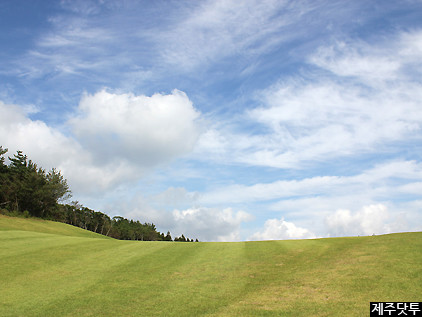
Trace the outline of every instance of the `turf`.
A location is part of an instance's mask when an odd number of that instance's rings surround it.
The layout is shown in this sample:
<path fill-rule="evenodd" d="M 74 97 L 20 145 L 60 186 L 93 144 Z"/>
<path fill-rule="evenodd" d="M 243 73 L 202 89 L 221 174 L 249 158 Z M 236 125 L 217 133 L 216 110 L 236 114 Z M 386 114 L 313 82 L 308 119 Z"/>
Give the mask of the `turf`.
<path fill-rule="evenodd" d="M 0 231 L 8 230 L 8 231 L 12 230 L 37 232 L 41 233 L 45 233 L 77 237 L 91 237 L 111 239 L 107 237 L 96 233 L 73 226 L 57 222 L 49 221 L 37 218 L 22 218 L 10 217 L 0 214 Z"/>
<path fill-rule="evenodd" d="M 121 241 L 106 238 L 63 224 L 37 220 L 0 217 L 0 316 L 369 316 L 369 301 L 421 301 L 422 287 L 422 233 L 404 233 L 379 236 L 306 240 L 224 243 L 188 243 Z"/>

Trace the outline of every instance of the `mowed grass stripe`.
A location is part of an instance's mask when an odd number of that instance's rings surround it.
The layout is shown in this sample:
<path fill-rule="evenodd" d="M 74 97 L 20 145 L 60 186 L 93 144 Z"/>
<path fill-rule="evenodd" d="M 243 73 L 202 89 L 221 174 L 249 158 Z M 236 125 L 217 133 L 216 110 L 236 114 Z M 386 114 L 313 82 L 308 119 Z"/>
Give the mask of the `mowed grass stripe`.
<path fill-rule="evenodd" d="M 0 233 L 0 262 L 1 266 L 0 277 L 2 281 L 8 281 L 0 286 L 0 316 L 338 316 L 343 315 L 368 316 L 369 301 L 421 301 L 422 287 L 422 233 L 408 233 L 366 237 L 287 241 L 243 242 L 239 243 L 183 243 L 122 241 L 26 232 L 9 231 Z"/>
<path fill-rule="evenodd" d="M 177 316 L 213 311 L 222 305 L 230 303 L 232 298 L 241 293 L 245 278 L 239 278 L 233 266 L 240 266 L 236 259 L 241 253 L 242 248 L 229 247 L 222 252 L 223 248 L 215 244 L 207 248 L 204 244 L 185 244 L 124 242 L 124 247 L 113 248 L 93 253 L 93 248 L 99 250 L 98 240 L 87 248 L 83 246 L 73 245 L 66 253 L 72 260 L 53 267 L 52 263 L 48 263 L 49 270 L 38 270 L 26 276 L 28 283 L 21 280 L 17 281 L 15 286 L 10 285 L 19 295 L 11 305 L 19 303 L 19 298 L 31 294 L 32 298 L 22 310 L 23 313 L 33 306 L 29 315 L 79 315 L 115 315 L 116 306 L 121 310 L 122 315 L 142 314 L 146 315 L 159 313 L 162 306 L 164 315 Z M 215 253 L 226 260 L 219 263 L 215 261 Z M 51 254 L 41 252 L 39 256 L 51 258 Z M 168 302 L 170 297 L 174 303 L 170 312 Z M 160 306 L 160 297 L 168 305 Z M 225 287 L 221 287 L 222 278 L 226 280 Z M 73 254 L 75 248 L 79 248 L 78 255 Z M 145 249 L 154 250 L 145 254 Z M 103 253 L 115 255 L 111 258 Z M 49 298 L 56 298 L 51 304 Z M 91 260 L 101 258 L 100 262 Z M 127 299 L 129 305 L 123 305 Z M 89 250 L 87 254 L 81 250 Z M 69 267 L 77 270 L 72 272 Z M 57 250 L 50 250 L 53 254 Z M 66 288 L 59 287 L 66 284 Z"/>
<path fill-rule="evenodd" d="M 49 241 L 42 241 L 46 247 L 36 253 L 31 253 L 26 257 L 17 257 L 8 270 L 0 273 L 1 280 L 7 279 L 3 274 L 15 277 L 12 281 L 3 284 L 0 290 L 0 300 L 2 304 L 0 308 L 0 316 L 7 316 L 7 310 L 3 312 L 1 307 L 13 307 L 14 311 L 10 316 L 57 316 L 57 311 L 50 309 L 51 304 L 67 298 L 68 305 L 57 307 L 60 311 L 73 310 L 73 307 L 79 307 L 80 303 L 68 299 L 76 298 L 87 289 L 94 288 L 107 272 L 136 256 L 140 258 L 165 246 L 156 245 L 153 247 L 145 245 L 140 249 L 124 241 L 113 241 L 79 238 L 78 243 L 68 244 L 65 237 L 56 237 L 52 236 Z M 65 243 L 58 246 L 57 239 Z M 49 244 L 54 242 L 54 248 Z M 100 300 L 97 305 L 102 305 Z"/>
<path fill-rule="evenodd" d="M 56 235 L 46 234 L 36 232 L 24 231 L 0 231 L 0 238 L 3 243 L 3 246 L 0 250 L 0 259 L 3 259 L 7 257 L 13 257 L 31 253 L 36 253 L 40 250 L 55 247 L 53 246 L 61 247 L 65 245 L 69 245 L 78 244 L 82 241 L 86 241 L 85 238 Z M 99 240 L 103 241 L 105 240 L 101 239 Z"/>
<path fill-rule="evenodd" d="M 146 257 L 135 257 L 106 272 L 101 281 L 75 296 L 72 300 L 76 300 L 80 305 L 73 311 L 60 311 L 61 315 L 76 315 L 81 316 L 90 315 L 115 316 L 117 309 L 122 316 L 192 316 L 201 315 L 217 311 L 221 306 L 230 304 L 233 298 L 241 294 L 245 280 L 239 277 L 235 272 L 234 266 L 239 266 L 237 259 L 242 256 L 242 247 L 228 248 L 224 251 L 219 247 L 215 248 L 212 244 L 156 243 L 148 243 L 152 245 L 163 244 L 167 246 L 163 249 L 150 254 Z M 226 257 L 227 261 L 216 263 L 214 251 Z M 67 301 L 57 303 L 62 307 Z M 224 288 L 221 284 L 224 278 Z M 98 303 L 99 297 L 103 299 Z M 56 311 L 53 306 L 49 308 Z"/>
<path fill-rule="evenodd" d="M 247 286 L 243 300 L 233 304 L 216 315 L 220 316 L 339 316 L 350 310 L 353 316 L 366 316 L 370 301 L 390 301 L 394 299 L 404 301 L 420 301 L 421 289 L 422 237 L 420 233 L 410 233 L 371 237 L 290 241 L 251 242 L 246 245 L 250 256 L 250 265 L 256 268 L 256 275 L 252 276 Z"/>

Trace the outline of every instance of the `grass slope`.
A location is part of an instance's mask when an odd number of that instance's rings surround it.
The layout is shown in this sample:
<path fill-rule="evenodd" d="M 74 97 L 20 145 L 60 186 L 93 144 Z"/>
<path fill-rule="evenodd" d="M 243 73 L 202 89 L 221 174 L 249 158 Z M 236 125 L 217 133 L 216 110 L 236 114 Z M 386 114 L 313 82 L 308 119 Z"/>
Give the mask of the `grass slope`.
<path fill-rule="evenodd" d="M 421 301 L 422 287 L 422 233 L 407 233 L 368 237 L 322 239 L 314 240 L 277 241 L 229 243 L 186 243 L 119 241 L 88 234 L 84 236 L 77 229 L 72 237 L 67 225 L 47 222 L 41 226 L 33 220 L 0 217 L 0 316 L 285 316 L 369 316 L 369 301 Z"/>
<path fill-rule="evenodd" d="M 44 220 L 39 218 L 18 218 L 5 216 L 0 214 L 0 231 L 8 230 L 29 231 L 34 232 L 45 233 L 77 237 L 92 237 L 99 238 L 112 239 L 111 238 L 86 230 L 77 227 L 62 223 Z"/>

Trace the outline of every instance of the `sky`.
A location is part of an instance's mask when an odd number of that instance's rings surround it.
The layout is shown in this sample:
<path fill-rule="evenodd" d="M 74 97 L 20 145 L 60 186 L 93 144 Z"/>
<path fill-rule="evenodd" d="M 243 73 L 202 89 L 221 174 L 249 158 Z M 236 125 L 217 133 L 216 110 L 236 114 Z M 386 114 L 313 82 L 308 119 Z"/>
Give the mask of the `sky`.
<path fill-rule="evenodd" d="M 109 215 L 154 223 L 161 232 L 170 231 L 173 237 L 183 235 L 203 241 L 231 241 L 295 239 L 366 235 L 422 230 L 422 0 L 350 1 L 217 0 L 209 1 L 92 1 L 2 0 L 0 4 L 0 144 L 12 154 L 20 150 L 45 169 L 58 168 L 67 180 L 73 194 L 72 200 Z"/>

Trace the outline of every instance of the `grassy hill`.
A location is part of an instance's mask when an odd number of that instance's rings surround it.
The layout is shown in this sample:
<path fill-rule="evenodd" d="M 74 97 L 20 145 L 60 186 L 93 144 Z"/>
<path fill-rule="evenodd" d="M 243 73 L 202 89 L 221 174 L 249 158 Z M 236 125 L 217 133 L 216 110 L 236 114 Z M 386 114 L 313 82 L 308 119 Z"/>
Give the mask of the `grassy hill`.
<path fill-rule="evenodd" d="M 369 301 L 422 301 L 422 233 L 404 233 L 379 236 L 306 240 L 227 243 L 187 243 L 122 241 L 111 239 L 64 224 L 40 220 L 0 217 L 0 316 L 249 316 L 369 316 Z"/>
<path fill-rule="evenodd" d="M 49 221 L 38 218 L 22 218 L 8 217 L 0 214 L 0 231 L 27 231 L 52 234 L 79 237 L 111 239 L 107 237 L 87 230 L 76 227 L 62 223 Z"/>

